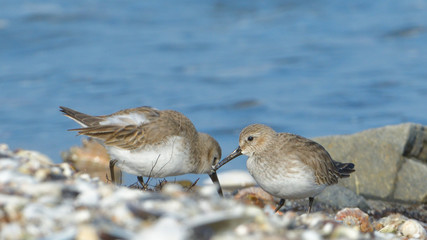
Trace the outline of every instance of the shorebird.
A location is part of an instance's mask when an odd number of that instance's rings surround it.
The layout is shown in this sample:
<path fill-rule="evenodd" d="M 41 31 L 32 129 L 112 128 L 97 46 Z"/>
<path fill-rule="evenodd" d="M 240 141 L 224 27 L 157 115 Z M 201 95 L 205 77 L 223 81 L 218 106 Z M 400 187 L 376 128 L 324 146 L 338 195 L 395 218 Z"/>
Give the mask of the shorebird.
<path fill-rule="evenodd" d="M 286 199 L 294 199 L 309 198 L 309 202 L 308 213 L 310 213 L 315 196 L 322 192 L 325 187 L 337 183 L 339 178 L 345 178 L 350 176 L 350 173 L 354 172 L 354 164 L 350 163 L 341 163 L 333 160 L 323 146 L 309 139 L 294 134 L 286 133 L 278 133 L 268 126 L 260 124 L 253 124 L 243 129 L 240 134 L 239 141 L 239 146 L 228 156 L 218 163 L 214 170 L 216 170 L 233 159 L 243 154 L 248 156 L 246 165 L 248 170 L 260 187 L 270 194 L 281 199 L 275 210 L 276 213 L 284 204 Z"/>
<path fill-rule="evenodd" d="M 110 156 L 110 170 L 112 181 L 115 182 L 113 168 L 115 164 L 125 172 L 138 176 L 138 180 L 142 182 L 142 177 L 150 177 L 161 178 L 169 176 L 175 176 L 190 173 L 200 174 L 207 173 L 218 188 L 218 194 L 223 195 L 214 167 L 221 158 L 221 149 L 217 141 L 208 134 L 198 132 L 191 121 L 181 113 L 171 110 L 159 110 L 149 107 L 141 107 L 122 110 L 109 115 L 95 116 L 88 115 L 65 107 L 60 106 L 60 110 L 68 117 L 80 124 L 82 128 L 70 129 L 70 131 L 78 131 L 78 134 L 92 137 L 100 141 L 106 148 Z"/>

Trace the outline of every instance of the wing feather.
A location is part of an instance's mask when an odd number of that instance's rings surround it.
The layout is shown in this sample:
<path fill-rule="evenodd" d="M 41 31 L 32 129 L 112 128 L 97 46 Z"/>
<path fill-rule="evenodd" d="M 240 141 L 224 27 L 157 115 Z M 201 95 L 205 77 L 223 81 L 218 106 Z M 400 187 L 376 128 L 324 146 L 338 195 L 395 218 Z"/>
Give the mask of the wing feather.
<path fill-rule="evenodd" d="M 194 126 L 189 119 L 182 114 L 178 112 L 170 110 L 160 111 L 150 108 L 143 107 L 134 109 L 133 112 L 146 113 L 147 122 L 137 125 L 133 124 L 125 125 L 117 125 L 113 124 L 105 125 L 99 125 L 73 129 L 70 131 L 78 131 L 78 135 L 84 135 L 103 140 L 105 145 L 110 146 L 114 146 L 129 150 L 134 150 L 142 147 L 147 144 L 159 144 L 166 140 L 169 136 L 187 136 L 197 134 L 197 132 Z M 124 110 L 117 113 L 103 117 L 116 116 L 122 114 L 128 114 L 130 110 Z"/>
<path fill-rule="evenodd" d="M 324 147 L 317 143 L 311 140 L 297 135 L 286 133 L 280 133 L 280 137 L 284 138 L 285 145 L 284 143 L 283 147 L 287 148 L 287 151 L 298 158 L 301 161 L 311 168 L 314 172 L 317 184 L 327 184 L 329 185 L 337 183 L 340 176 L 338 170 L 334 164 L 331 157 Z"/>

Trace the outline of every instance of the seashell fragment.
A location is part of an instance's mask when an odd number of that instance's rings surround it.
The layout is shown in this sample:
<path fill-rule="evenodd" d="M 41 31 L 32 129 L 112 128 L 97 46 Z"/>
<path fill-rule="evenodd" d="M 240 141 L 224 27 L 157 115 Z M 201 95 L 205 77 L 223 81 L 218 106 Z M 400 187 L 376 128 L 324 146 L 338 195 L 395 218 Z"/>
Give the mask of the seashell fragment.
<path fill-rule="evenodd" d="M 236 195 L 235 194 L 234 199 L 238 200 L 246 204 L 251 205 L 255 205 L 261 208 L 264 208 L 266 204 L 267 205 L 274 205 L 274 201 L 273 197 L 262 189 L 258 187 L 248 187 L 250 188 L 245 188 L 238 191 Z"/>
<path fill-rule="evenodd" d="M 360 231 L 364 233 L 373 231 L 373 228 L 369 220 L 369 216 L 358 208 L 345 208 L 340 211 L 336 214 L 335 218 L 337 221 L 341 221 L 345 224 L 349 226 L 356 226 Z"/>
<path fill-rule="evenodd" d="M 423 226 L 417 221 L 413 219 L 410 219 L 406 221 L 399 227 L 399 232 L 405 237 L 417 239 L 427 239 L 427 233 Z"/>
<path fill-rule="evenodd" d="M 337 227 L 336 227 L 330 237 L 330 239 L 361 239 L 362 237 L 360 233 L 360 232 L 353 228 L 348 227 L 348 226 L 341 225 Z"/>
<path fill-rule="evenodd" d="M 48 165 L 52 164 L 52 162 L 50 158 L 43 154 L 36 151 L 26 150 L 20 149 L 16 151 L 15 155 L 21 157 L 29 159 L 44 165 Z"/>
<path fill-rule="evenodd" d="M 380 232 L 385 233 L 395 233 L 397 232 L 400 225 L 404 223 L 407 219 L 406 217 L 400 214 L 392 214 L 390 215 L 382 218 L 375 223 L 375 229 Z"/>

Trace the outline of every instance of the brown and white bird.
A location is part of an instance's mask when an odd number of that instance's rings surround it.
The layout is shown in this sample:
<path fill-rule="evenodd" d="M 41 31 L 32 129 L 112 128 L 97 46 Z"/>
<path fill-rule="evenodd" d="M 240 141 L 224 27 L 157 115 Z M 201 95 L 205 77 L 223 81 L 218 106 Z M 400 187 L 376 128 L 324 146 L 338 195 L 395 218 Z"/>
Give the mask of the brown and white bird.
<path fill-rule="evenodd" d="M 247 164 L 247 169 L 262 189 L 274 196 L 281 199 L 275 211 L 277 212 L 284 204 L 286 199 L 294 199 L 309 198 L 308 214 L 311 210 L 313 201 L 315 196 L 322 192 L 325 187 L 337 183 L 339 178 L 345 178 L 350 176 L 350 173 L 354 172 L 354 164 L 350 163 L 342 163 L 334 161 L 324 147 L 317 143 L 309 139 L 296 135 L 288 133 L 278 133 L 268 126 L 260 124 L 253 124 L 243 129 L 240 134 L 239 141 L 239 147 L 217 165 L 216 170 L 231 160 L 243 154 L 248 156 Z"/>
<path fill-rule="evenodd" d="M 110 172 L 114 179 L 113 168 L 115 164 L 123 171 L 137 176 L 141 182 L 141 177 L 151 177 L 160 178 L 191 173 L 200 174 L 207 173 L 218 188 L 219 195 L 223 195 L 214 167 L 221 158 L 221 149 L 217 141 L 208 134 L 198 132 L 191 121 L 181 113 L 171 110 L 159 110 L 149 107 L 141 107 L 122 110 L 109 115 L 97 116 L 92 116 L 61 106 L 60 110 L 68 117 L 80 124 L 83 128 L 69 129 L 80 134 L 92 137 L 99 140 L 106 148 L 110 156 Z"/>

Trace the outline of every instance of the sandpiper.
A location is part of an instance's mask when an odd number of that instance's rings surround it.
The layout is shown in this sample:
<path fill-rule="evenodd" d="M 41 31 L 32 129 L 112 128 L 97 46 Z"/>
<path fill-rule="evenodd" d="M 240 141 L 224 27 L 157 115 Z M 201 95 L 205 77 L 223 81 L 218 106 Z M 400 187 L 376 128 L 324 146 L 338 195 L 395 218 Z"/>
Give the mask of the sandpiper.
<path fill-rule="evenodd" d="M 207 173 L 218 188 L 218 194 L 223 195 L 214 167 L 221 158 L 221 148 L 215 139 L 208 134 L 198 132 L 190 120 L 179 112 L 171 110 L 159 110 L 149 107 L 141 107 L 122 110 L 109 115 L 92 116 L 61 106 L 60 110 L 68 117 L 80 124 L 83 128 L 71 129 L 69 131 L 78 131 L 78 134 L 89 136 L 99 140 L 106 148 L 110 156 L 110 171 L 113 183 L 114 177 L 113 168 L 115 164 L 125 172 L 138 176 L 138 180 L 142 182 L 142 177 L 150 177 L 161 178 L 169 176 L 175 176 L 190 173 L 200 174 Z"/>
<path fill-rule="evenodd" d="M 262 189 L 274 196 L 281 199 L 275 210 L 276 213 L 284 204 L 286 199 L 294 199 L 309 198 L 309 202 L 308 213 L 310 213 L 315 195 L 317 195 L 328 185 L 336 184 L 339 178 L 345 178 L 350 176 L 350 173 L 354 172 L 354 164 L 350 163 L 341 163 L 333 160 L 323 146 L 309 139 L 294 134 L 286 133 L 278 133 L 268 126 L 260 124 L 253 124 L 243 129 L 240 134 L 239 141 L 239 147 L 215 166 L 215 171 L 231 160 L 243 154 L 248 156 L 247 165 L 248 170 Z"/>

